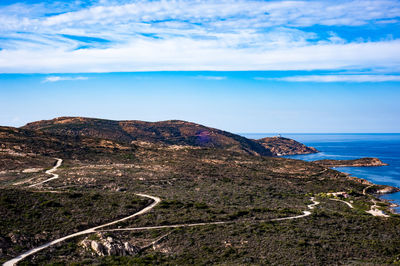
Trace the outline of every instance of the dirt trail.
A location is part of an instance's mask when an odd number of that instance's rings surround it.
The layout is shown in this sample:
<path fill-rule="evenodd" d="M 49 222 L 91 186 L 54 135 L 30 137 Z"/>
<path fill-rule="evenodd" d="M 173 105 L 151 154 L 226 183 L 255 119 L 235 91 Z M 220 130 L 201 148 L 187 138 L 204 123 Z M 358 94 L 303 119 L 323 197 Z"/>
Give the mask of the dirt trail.
<path fill-rule="evenodd" d="M 154 202 L 140 211 L 137 212 L 129 216 L 101 225 L 94 227 L 75 233 L 66 236 L 52 241 L 40 246 L 27 251 L 24 253 L 4 263 L 3 266 L 11 266 L 15 265 L 19 262 L 27 257 L 32 255 L 40 251 L 56 244 L 75 237 L 88 234 L 95 233 L 99 229 L 116 224 L 123 221 L 130 219 L 148 212 L 161 202 L 161 199 L 158 197 L 152 196 L 145 194 L 135 194 L 142 197 L 146 197 L 152 199 Z M 216 222 L 199 223 L 189 224 L 180 224 L 174 225 L 154 226 L 147 227 L 127 228 L 119 229 L 101 230 L 102 231 L 131 231 L 146 230 L 166 228 L 191 227 L 197 226 L 214 225 L 233 223 L 238 221 L 218 221 Z M 57 168 L 61 166 L 63 160 L 57 158 L 57 162 L 55 166 L 51 169 L 46 171 L 46 174 L 52 175 L 52 177 L 48 179 L 38 183 L 30 185 L 30 187 L 37 186 L 55 179 L 59 178 L 59 175 L 52 173 L 57 170 Z M 303 211 L 302 215 L 278 218 L 269 220 L 260 221 L 258 222 L 273 221 L 279 221 L 297 219 L 302 218 L 313 214 L 309 211 Z M 309 198 L 314 203 L 307 205 L 307 208 L 311 210 L 315 208 L 320 202 L 316 201 L 314 197 Z"/>
<path fill-rule="evenodd" d="M 229 224 L 233 223 L 244 222 L 245 221 L 219 221 L 215 222 L 207 222 L 201 223 L 183 224 L 167 225 L 153 226 L 142 227 L 128 228 L 120 228 L 116 229 L 100 230 L 105 232 L 118 231 L 138 231 L 147 230 L 158 229 L 171 228 L 192 227 L 201 226 L 212 225 Z M 272 219 L 268 220 L 260 220 L 255 222 L 258 222 L 278 221 L 287 220 L 291 220 L 296 219 L 303 218 L 312 214 L 310 211 L 303 211 L 303 215 L 285 217 Z M 314 197 L 309 198 L 313 203 L 306 206 L 311 210 L 317 205 L 321 203 L 317 201 L 316 201 Z"/>
<path fill-rule="evenodd" d="M 389 215 L 385 214 L 382 210 L 378 209 L 377 201 L 376 201 L 372 199 L 371 201 L 373 204 L 370 209 L 371 210 L 365 211 L 368 213 L 374 216 L 385 217 L 389 217 Z"/>
<path fill-rule="evenodd" d="M 52 173 L 57 170 L 58 167 L 60 167 L 63 161 L 62 159 L 56 158 L 57 162 L 55 166 L 49 170 L 48 169 L 45 173 L 54 176 L 50 178 L 38 183 L 30 185 L 29 187 L 34 187 L 50 181 L 55 179 L 59 178 L 59 175 L 57 174 Z"/>
<path fill-rule="evenodd" d="M 36 253 L 46 248 L 66 240 L 72 238 L 83 235 L 93 233 L 98 229 L 113 225 L 120 222 L 130 219 L 148 212 L 152 209 L 157 205 L 158 205 L 161 200 L 160 198 L 144 194 L 135 194 L 141 197 L 145 197 L 153 200 L 153 203 L 141 210 L 133 214 L 123 218 L 101 225 L 94 227 L 72 234 L 66 236 L 52 241 L 38 247 L 32 249 L 4 263 L 3 266 L 9 266 L 16 265 L 20 261 L 27 257 Z M 57 168 L 61 166 L 63 160 L 57 158 L 57 162 L 55 166 L 51 169 L 46 171 L 46 174 L 52 175 L 52 177 L 41 182 L 33 184 L 28 187 L 34 187 L 50 181 L 59 178 L 58 174 L 52 173 L 57 170 Z M 55 190 L 51 192 L 56 192 Z"/>
<path fill-rule="evenodd" d="M 351 208 L 354 209 L 354 206 L 350 203 L 343 200 L 333 198 L 329 200 L 341 202 L 346 204 L 347 205 Z"/>
<path fill-rule="evenodd" d="M 158 205 L 161 200 L 160 198 L 144 194 L 135 194 L 142 197 L 146 197 L 155 201 L 150 205 L 140 211 L 135 213 L 131 215 L 118 220 L 88 229 L 72 234 L 66 236 L 52 241 L 36 248 L 30 250 L 4 263 L 3 266 L 11 266 L 15 265 L 20 261 L 27 257 L 36 253 L 46 248 L 66 240 L 79 236 L 96 232 L 96 230 L 105 227 L 127 220 L 148 212 L 152 209 L 157 205 Z"/>
<path fill-rule="evenodd" d="M 389 215 L 385 214 L 383 211 L 378 208 L 377 201 L 376 201 L 373 199 L 371 199 L 371 201 L 373 204 L 369 210 L 365 212 L 368 213 L 374 216 L 383 217 L 389 217 Z M 370 188 L 374 186 L 375 185 L 371 185 L 363 189 L 363 195 L 367 195 L 366 191 Z"/>

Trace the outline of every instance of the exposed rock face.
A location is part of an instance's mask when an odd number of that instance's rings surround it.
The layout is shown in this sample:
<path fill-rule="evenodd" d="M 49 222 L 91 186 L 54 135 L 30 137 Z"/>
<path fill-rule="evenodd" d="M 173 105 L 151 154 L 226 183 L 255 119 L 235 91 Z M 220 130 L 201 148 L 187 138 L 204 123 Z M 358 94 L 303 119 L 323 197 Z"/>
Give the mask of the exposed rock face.
<path fill-rule="evenodd" d="M 238 135 L 217 129 L 189 122 L 177 120 L 173 120 L 157 122 L 147 122 L 134 120 L 126 121 L 117 121 L 100 119 L 77 117 L 61 117 L 51 120 L 45 120 L 30 123 L 21 128 L 32 130 L 76 137 L 84 137 L 99 138 L 124 143 L 141 142 L 160 143 L 170 145 L 184 145 L 228 149 L 234 151 L 257 155 L 269 156 L 273 155 L 270 150 L 265 148 L 257 142 Z"/>
<path fill-rule="evenodd" d="M 364 191 L 368 190 L 368 193 L 377 194 L 388 194 L 395 193 L 400 191 L 400 189 L 396 187 L 384 185 L 379 185 L 370 183 L 372 184 L 366 189 Z"/>
<path fill-rule="evenodd" d="M 380 189 L 379 189 L 375 192 L 378 194 L 388 194 L 398 192 L 400 191 L 400 189 L 395 187 L 389 186 L 385 186 L 384 188 Z"/>
<path fill-rule="evenodd" d="M 80 242 L 80 245 L 85 249 L 91 251 L 99 256 L 110 256 L 114 255 L 118 256 L 135 255 L 141 250 L 140 247 L 135 246 L 128 242 L 123 242 L 120 240 L 114 239 L 111 237 L 105 237 L 103 233 L 98 233 L 95 235 L 99 238 L 96 240 L 91 240 L 87 238 Z"/>
<path fill-rule="evenodd" d="M 371 158 L 365 157 L 367 158 L 363 158 L 352 160 L 330 160 L 328 159 L 315 161 L 313 162 L 322 165 L 326 167 L 363 167 L 380 166 L 384 166 L 388 165 L 384 163 L 379 159 L 377 158 Z"/>
<path fill-rule="evenodd" d="M 313 147 L 309 147 L 303 144 L 292 139 L 280 137 L 267 137 L 261 139 L 255 140 L 259 143 L 271 151 L 274 155 L 279 156 L 288 155 L 307 154 L 316 153 L 319 151 Z"/>

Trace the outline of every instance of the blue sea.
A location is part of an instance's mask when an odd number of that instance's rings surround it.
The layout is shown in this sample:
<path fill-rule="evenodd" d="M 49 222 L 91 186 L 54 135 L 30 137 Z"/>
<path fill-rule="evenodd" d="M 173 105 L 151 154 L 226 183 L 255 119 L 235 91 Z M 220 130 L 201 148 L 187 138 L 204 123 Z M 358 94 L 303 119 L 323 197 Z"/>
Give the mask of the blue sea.
<path fill-rule="evenodd" d="M 349 173 L 354 176 L 365 179 L 374 183 L 393 186 L 400 187 L 400 133 L 386 134 L 380 134 L 281 134 L 282 137 L 290 138 L 305 144 L 305 145 L 314 147 L 320 151 L 320 153 L 304 155 L 285 156 L 289 158 L 311 161 L 325 159 L 355 159 L 363 157 L 376 157 L 380 159 L 385 163 L 389 164 L 388 166 L 372 167 L 340 167 L 335 169 L 339 171 Z M 277 134 L 259 133 L 255 134 L 251 133 L 242 133 L 241 135 L 248 138 L 257 139 L 265 137 L 270 137 Z M 390 200 L 399 205 L 400 205 L 400 192 L 381 196 L 385 199 Z M 395 209 L 397 213 L 400 213 L 400 207 Z"/>

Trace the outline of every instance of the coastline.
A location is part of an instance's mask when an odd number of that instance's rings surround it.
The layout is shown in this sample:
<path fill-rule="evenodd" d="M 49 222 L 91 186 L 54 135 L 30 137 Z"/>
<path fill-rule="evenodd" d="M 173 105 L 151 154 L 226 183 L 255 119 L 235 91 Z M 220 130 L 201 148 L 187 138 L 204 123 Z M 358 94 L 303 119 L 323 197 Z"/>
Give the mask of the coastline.
<path fill-rule="evenodd" d="M 354 176 L 349 173 L 340 171 L 336 169 L 335 170 L 336 166 L 330 169 L 332 169 L 337 171 L 346 175 L 348 179 L 369 186 L 368 189 L 378 188 L 377 190 L 372 193 L 366 193 L 370 195 L 371 195 L 376 198 L 377 198 L 381 201 L 385 202 L 389 204 L 389 212 L 393 214 L 400 214 L 400 210 L 396 212 L 396 208 L 400 207 L 400 205 L 395 203 L 393 199 L 386 199 L 381 197 L 385 195 L 386 195 L 400 192 L 400 188 L 398 187 L 380 184 L 374 183 L 366 179 Z M 364 167 L 371 167 L 369 166 L 361 166 Z"/>
<path fill-rule="evenodd" d="M 382 159 L 383 163 L 388 164 L 388 166 L 374 167 L 377 165 L 371 165 L 371 167 L 363 167 L 359 165 L 352 167 L 341 165 L 343 167 L 326 165 L 325 168 L 332 168 L 337 171 L 348 173 L 355 179 L 360 179 L 367 180 L 372 184 L 400 188 L 400 133 L 301 133 L 283 133 L 283 137 L 293 139 L 305 145 L 314 147 L 319 151 L 318 153 L 291 155 L 284 155 L 279 157 L 308 161 L 309 162 L 321 160 L 354 160 L 371 157 Z M 400 192 L 395 193 L 386 191 L 385 193 L 376 193 L 375 196 L 380 199 L 390 203 L 394 213 L 400 214 Z M 272 137 L 277 134 L 267 133 L 248 133 L 242 135 L 249 138 L 258 139 L 265 137 Z"/>
<path fill-rule="evenodd" d="M 383 163 L 380 159 L 376 158 L 366 157 L 367 158 L 362 158 L 350 160 L 343 160 L 327 159 L 311 161 L 312 162 L 344 174 L 347 176 L 348 180 L 354 181 L 360 183 L 364 185 L 368 185 L 370 189 L 375 187 L 376 189 L 374 192 L 369 194 L 378 199 L 389 204 L 389 212 L 393 214 L 400 214 L 400 209 L 396 211 L 396 208 L 400 207 L 400 204 L 394 203 L 395 199 L 388 199 L 382 198 L 382 196 L 396 193 L 400 192 L 400 188 L 399 187 L 376 183 L 370 181 L 364 178 L 361 178 L 340 170 L 336 168 L 347 167 L 356 168 L 388 166 L 388 163 Z M 291 154 L 294 155 L 308 155 L 304 153 L 299 153 L 297 154 Z M 316 154 L 321 152 L 319 151 L 317 152 L 307 153 L 309 154 Z M 279 157 L 288 157 L 287 155 Z"/>

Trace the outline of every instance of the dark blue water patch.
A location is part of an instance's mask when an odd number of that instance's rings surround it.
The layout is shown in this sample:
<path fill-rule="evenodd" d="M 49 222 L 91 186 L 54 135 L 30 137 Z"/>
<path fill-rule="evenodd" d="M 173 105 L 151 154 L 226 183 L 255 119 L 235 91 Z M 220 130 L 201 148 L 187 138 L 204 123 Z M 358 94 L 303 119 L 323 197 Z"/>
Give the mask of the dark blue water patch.
<path fill-rule="evenodd" d="M 332 159 L 341 160 L 356 159 L 364 157 L 375 157 L 380 159 L 385 163 L 389 164 L 388 166 L 372 167 L 346 167 L 334 168 L 339 171 L 345 172 L 357 177 L 365 179 L 373 183 L 378 184 L 400 187 L 400 133 L 385 133 L 380 134 L 282 134 L 282 137 L 291 138 L 303 143 L 308 146 L 314 147 L 321 152 L 314 154 L 302 155 L 284 156 L 287 158 L 298 159 L 308 161 L 312 161 L 326 159 Z M 273 136 L 277 134 L 268 133 L 264 134 L 258 133 L 247 133 L 242 135 L 249 138 L 256 139 Z M 400 193 L 395 193 L 382 196 L 385 199 L 390 200 L 399 205 L 400 205 Z M 400 212 L 400 208 L 396 208 L 396 212 Z"/>

